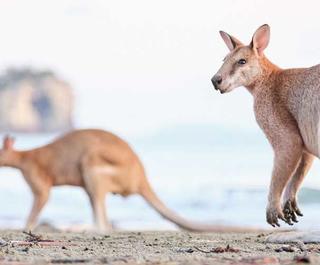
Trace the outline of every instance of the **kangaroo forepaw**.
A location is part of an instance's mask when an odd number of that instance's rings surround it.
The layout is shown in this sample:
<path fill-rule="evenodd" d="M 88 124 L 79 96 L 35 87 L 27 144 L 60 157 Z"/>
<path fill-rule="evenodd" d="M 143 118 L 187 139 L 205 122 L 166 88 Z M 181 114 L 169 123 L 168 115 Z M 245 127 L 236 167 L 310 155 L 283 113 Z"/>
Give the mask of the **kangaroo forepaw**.
<path fill-rule="evenodd" d="M 288 199 L 285 203 L 283 207 L 283 211 L 286 224 L 287 223 L 290 225 L 294 224 L 292 222 L 298 223 L 297 216 L 303 216 L 303 215 L 299 209 L 297 205 L 297 204 L 296 200 L 292 200 Z"/>
<path fill-rule="evenodd" d="M 280 219 L 284 221 L 286 221 L 283 213 L 281 209 L 282 208 L 268 207 L 266 214 L 266 218 L 268 223 L 274 227 L 278 226 L 279 227 L 280 227 L 279 220 Z"/>

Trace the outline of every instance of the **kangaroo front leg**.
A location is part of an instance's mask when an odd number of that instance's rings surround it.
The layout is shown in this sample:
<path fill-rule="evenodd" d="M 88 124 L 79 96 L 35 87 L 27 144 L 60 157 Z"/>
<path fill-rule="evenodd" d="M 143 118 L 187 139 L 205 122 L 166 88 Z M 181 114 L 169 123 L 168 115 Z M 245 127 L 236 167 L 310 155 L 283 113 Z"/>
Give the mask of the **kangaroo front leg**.
<path fill-rule="evenodd" d="M 298 207 L 297 198 L 297 193 L 300 186 L 304 178 L 308 172 L 314 160 L 314 156 L 310 153 L 304 152 L 299 163 L 299 166 L 287 185 L 284 193 L 283 202 L 283 208 L 284 216 L 288 223 L 292 223 L 290 221 L 297 222 L 297 220 L 296 215 L 301 216 L 303 215 Z"/>
<path fill-rule="evenodd" d="M 301 144 L 298 140 L 297 142 L 292 142 L 283 146 L 282 144 L 281 148 L 275 150 L 275 154 L 274 165 L 270 187 L 268 199 L 268 203 L 266 215 L 267 222 L 273 226 L 279 226 L 278 219 L 286 221 L 280 204 L 281 196 L 286 185 L 288 181 L 295 171 L 300 160 L 302 155 L 302 149 Z"/>
<path fill-rule="evenodd" d="M 48 200 L 49 194 L 49 192 L 43 192 L 40 194 L 34 194 L 34 198 L 33 205 L 31 211 L 27 220 L 26 227 L 24 227 L 28 230 L 32 230 L 35 226 L 38 217 L 40 212 Z"/>

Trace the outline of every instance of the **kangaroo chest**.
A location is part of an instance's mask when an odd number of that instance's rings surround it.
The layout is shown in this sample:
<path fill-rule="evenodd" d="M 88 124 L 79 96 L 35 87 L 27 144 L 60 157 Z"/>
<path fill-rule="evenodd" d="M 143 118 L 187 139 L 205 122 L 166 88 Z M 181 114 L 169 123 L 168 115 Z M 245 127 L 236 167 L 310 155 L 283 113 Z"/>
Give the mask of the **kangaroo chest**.
<path fill-rule="evenodd" d="M 272 94 L 272 91 L 265 89 L 259 95 L 255 97 L 254 102 L 254 106 L 255 116 L 258 124 L 265 134 L 274 149 L 280 151 L 284 151 L 283 148 L 286 148 L 286 145 L 290 145 L 291 143 L 296 141 L 297 137 L 300 137 L 300 133 L 295 119 L 288 109 L 284 102 L 282 98 L 277 95 Z"/>

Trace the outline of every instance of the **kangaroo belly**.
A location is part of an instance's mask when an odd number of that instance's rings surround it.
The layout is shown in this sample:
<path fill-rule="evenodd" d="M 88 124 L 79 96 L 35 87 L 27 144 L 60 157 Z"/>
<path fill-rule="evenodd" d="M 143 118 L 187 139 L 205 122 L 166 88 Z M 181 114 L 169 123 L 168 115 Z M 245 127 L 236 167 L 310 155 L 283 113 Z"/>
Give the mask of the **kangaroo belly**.
<path fill-rule="evenodd" d="M 320 106 L 315 106 L 317 105 L 310 103 L 312 104 L 303 104 L 305 105 L 300 108 L 299 114 L 297 120 L 300 132 L 301 135 L 306 148 L 309 152 L 318 157 L 319 157 L 320 153 Z"/>

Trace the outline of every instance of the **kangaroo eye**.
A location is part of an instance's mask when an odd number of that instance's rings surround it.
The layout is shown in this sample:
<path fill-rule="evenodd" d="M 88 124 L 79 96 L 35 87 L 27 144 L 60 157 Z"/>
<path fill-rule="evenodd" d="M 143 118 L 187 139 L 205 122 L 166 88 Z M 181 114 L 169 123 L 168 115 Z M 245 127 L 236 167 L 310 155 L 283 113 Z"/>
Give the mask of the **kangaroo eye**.
<path fill-rule="evenodd" d="M 238 62 L 238 64 L 243 65 L 247 62 L 246 61 L 245 59 L 240 59 Z"/>

